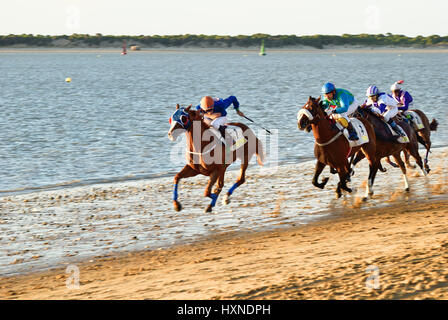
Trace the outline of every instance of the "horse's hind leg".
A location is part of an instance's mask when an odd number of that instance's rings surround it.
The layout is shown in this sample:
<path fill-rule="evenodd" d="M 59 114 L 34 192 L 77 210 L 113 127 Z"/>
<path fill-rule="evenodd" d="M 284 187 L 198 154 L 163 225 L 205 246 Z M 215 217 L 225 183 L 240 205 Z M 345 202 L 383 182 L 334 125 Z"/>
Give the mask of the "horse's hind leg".
<path fill-rule="evenodd" d="M 418 144 L 417 146 L 408 150 L 409 152 L 413 157 L 416 161 L 418 166 L 419 166 L 421 170 L 423 175 L 426 176 L 427 174 L 427 172 L 423 164 L 423 162 L 419 153 L 418 148 Z"/>
<path fill-rule="evenodd" d="M 395 168 L 399 167 L 397 164 L 391 161 L 389 156 L 387 156 L 385 161 L 390 165 Z"/>
<path fill-rule="evenodd" d="M 230 201 L 230 197 L 237 187 L 241 186 L 245 181 L 245 173 L 248 167 L 248 161 L 244 161 L 241 165 L 240 170 L 240 175 L 238 179 L 237 180 L 228 191 L 224 197 L 223 200 L 223 204 L 228 204 Z"/>
<path fill-rule="evenodd" d="M 407 172 L 406 167 L 400 156 L 400 152 L 397 153 L 393 155 L 393 156 L 395 160 L 398 164 L 401 170 L 402 170 L 405 186 L 405 190 L 407 193 L 410 189 L 409 186 L 409 182 L 407 176 Z"/>
<path fill-rule="evenodd" d="M 198 172 L 188 165 L 186 165 L 174 178 L 173 202 L 173 203 L 175 211 L 180 211 L 182 210 L 182 206 L 178 200 L 178 184 L 180 180 L 181 179 L 189 177 L 195 176 L 200 173 Z"/>
<path fill-rule="evenodd" d="M 423 132 L 425 131 L 419 132 L 417 134 L 418 143 L 419 141 L 426 149 L 426 153 L 424 161 L 424 164 L 426 172 L 429 173 L 430 171 L 430 169 L 428 163 L 428 158 L 430 151 L 431 146 L 430 133 L 428 129 L 428 132 Z"/>
<path fill-rule="evenodd" d="M 324 178 L 321 184 L 320 182 L 319 184 L 318 179 L 319 177 L 326 165 L 324 163 L 317 161 L 316 163 L 314 176 L 312 182 L 313 185 L 321 189 L 323 189 L 328 181 L 329 179 L 328 177 Z"/>
<path fill-rule="evenodd" d="M 412 165 L 409 160 L 410 160 L 410 155 L 408 151 L 407 150 L 403 150 L 403 151 L 405 158 L 405 163 L 407 167 L 407 168 L 411 169 L 415 169 L 416 167 L 416 165 Z"/>

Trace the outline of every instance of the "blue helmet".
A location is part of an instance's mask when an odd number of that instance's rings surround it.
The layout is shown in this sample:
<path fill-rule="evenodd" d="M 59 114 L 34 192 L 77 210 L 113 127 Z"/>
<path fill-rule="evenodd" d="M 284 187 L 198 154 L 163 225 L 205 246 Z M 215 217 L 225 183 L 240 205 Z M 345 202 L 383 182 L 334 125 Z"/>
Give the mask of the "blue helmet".
<path fill-rule="evenodd" d="M 366 92 L 366 96 L 369 97 L 376 95 L 378 95 L 379 91 L 377 87 L 373 85 L 374 86 L 369 86 Z"/>
<path fill-rule="evenodd" d="M 327 94 L 335 90 L 335 88 L 334 84 L 333 84 L 329 82 L 327 83 L 325 83 L 322 88 L 322 94 Z"/>

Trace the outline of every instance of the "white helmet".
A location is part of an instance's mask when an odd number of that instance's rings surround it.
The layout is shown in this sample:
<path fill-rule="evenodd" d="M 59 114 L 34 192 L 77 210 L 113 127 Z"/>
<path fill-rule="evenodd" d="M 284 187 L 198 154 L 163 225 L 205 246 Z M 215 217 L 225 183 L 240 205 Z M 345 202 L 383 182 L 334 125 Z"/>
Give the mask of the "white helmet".
<path fill-rule="evenodd" d="M 402 89 L 401 84 L 404 82 L 401 80 L 396 82 L 391 86 L 391 91 L 401 90 Z"/>

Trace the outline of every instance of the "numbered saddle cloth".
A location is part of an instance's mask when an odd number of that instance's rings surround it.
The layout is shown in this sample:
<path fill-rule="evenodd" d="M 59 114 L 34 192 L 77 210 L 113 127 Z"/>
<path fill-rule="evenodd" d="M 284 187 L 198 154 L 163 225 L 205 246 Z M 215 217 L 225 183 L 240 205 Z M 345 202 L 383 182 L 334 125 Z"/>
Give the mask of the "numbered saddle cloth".
<path fill-rule="evenodd" d="M 410 116 L 411 118 L 411 123 L 414 129 L 416 130 L 420 130 L 424 128 L 424 125 L 421 118 L 418 114 L 418 113 L 414 111 L 408 110 L 409 111 L 405 111 L 404 114 L 406 116 Z"/>
<path fill-rule="evenodd" d="M 225 131 L 226 133 L 226 140 L 227 146 L 230 146 L 230 151 L 233 151 L 243 146 L 247 141 L 243 134 L 243 130 L 239 127 L 238 126 L 228 125 Z M 231 139 L 228 138 L 230 137 Z"/>
<path fill-rule="evenodd" d="M 354 118 L 350 118 L 350 121 L 357 134 L 359 139 L 353 141 L 348 139 L 349 135 L 349 133 L 347 129 L 342 126 L 339 122 L 336 122 L 336 124 L 340 130 L 342 130 L 350 145 L 350 147 L 354 147 L 362 145 L 369 142 L 369 139 L 367 131 L 363 123 L 358 119 Z"/>
<path fill-rule="evenodd" d="M 396 139 L 397 142 L 402 143 L 409 143 L 410 141 L 406 133 L 403 129 L 401 130 L 405 133 L 405 137 L 399 136 L 399 134 L 395 132 L 395 131 L 388 123 L 384 123 L 388 128 L 389 130 Z M 397 126 L 399 126 L 398 123 Z M 402 128 L 401 125 L 400 128 Z"/>

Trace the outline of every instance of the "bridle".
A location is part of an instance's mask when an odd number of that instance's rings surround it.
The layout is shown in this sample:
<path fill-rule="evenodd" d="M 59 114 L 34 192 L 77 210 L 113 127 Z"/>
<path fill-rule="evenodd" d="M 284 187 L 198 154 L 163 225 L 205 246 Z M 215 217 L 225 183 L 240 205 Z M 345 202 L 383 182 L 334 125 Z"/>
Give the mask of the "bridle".
<path fill-rule="evenodd" d="M 300 111 L 305 110 L 304 115 L 306 115 L 311 123 L 317 122 L 314 120 L 319 120 L 324 119 L 329 117 L 327 116 L 322 116 L 319 112 L 315 111 L 313 115 L 313 109 L 309 109 L 309 103 L 307 103 Z M 318 146 L 323 147 L 328 145 L 332 143 L 343 134 L 343 131 L 340 131 L 328 141 L 324 143 L 320 143 L 316 140 L 315 142 Z M 314 104 L 313 106 L 317 104 L 315 100 L 314 101 L 310 102 Z M 309 118 L 309 115 L 311 115 L 312 119 Z M 319 107 L 319 106 L 320 105 L 316 106 Z"/>

